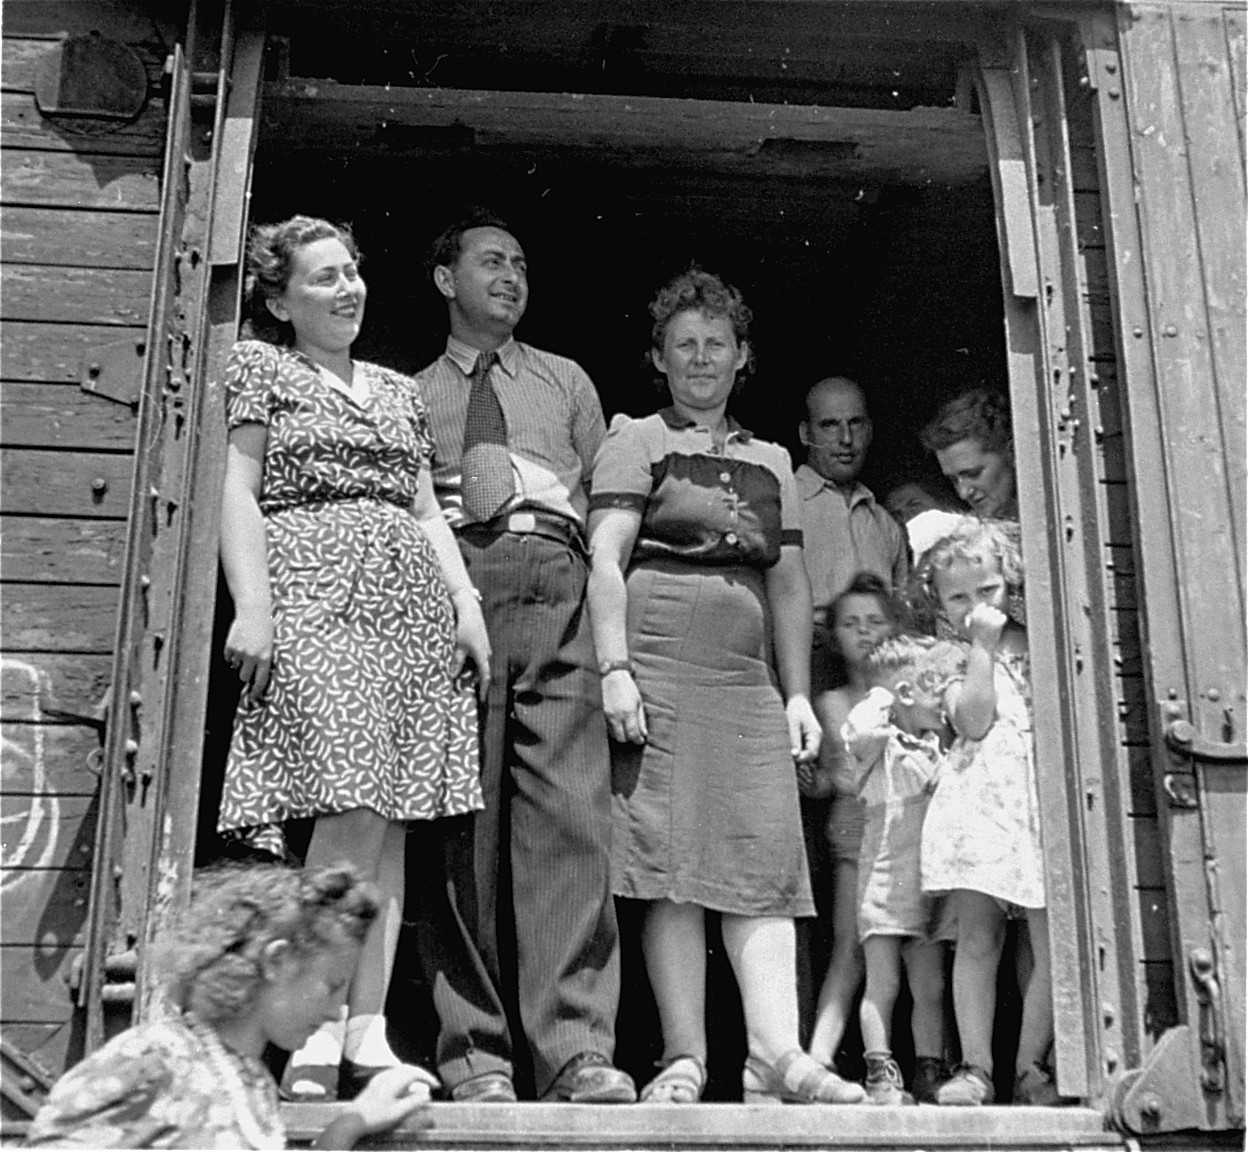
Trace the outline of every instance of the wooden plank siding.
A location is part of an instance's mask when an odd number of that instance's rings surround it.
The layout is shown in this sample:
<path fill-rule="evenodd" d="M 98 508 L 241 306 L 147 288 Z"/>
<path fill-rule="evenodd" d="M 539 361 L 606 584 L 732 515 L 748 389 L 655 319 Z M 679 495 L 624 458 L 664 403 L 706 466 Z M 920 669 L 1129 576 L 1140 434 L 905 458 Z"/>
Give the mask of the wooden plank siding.
<path fill-rule="evenodd" d="M 1132 1030 L 1132 1058 L 1141 1059 L 1155 1041 L 1178 1018 L 1164 1016 L 1163 1010 L 1174 1003 L 1172 959 L 1153 776 L 1147 759 L 1131 752 L 1149 739 L 1148 710 L 1139 622 L 1141 599 L 1132 543 L 1134 536 L 1132 498 L 1124 441 L 1123 398 L 1118 369 L 1116 331 L 1104 234 L 1102 186 L 1096 160 L 1095 92 L 1072 71 L 1065 86 L 1078 257 L 1083 269 L 1088 342 L 1084 349 L 1089 428 L 1095 445 L 1096 477 L 1103 502 L 1102 582 L 1110 623 L 1110 653 L 1116 682 L 1118 773 L 1104 810 L 1111 842 L 1127 849 L 1120 861 L 1127 871 L 1119 877 L 1135 891 L 1134 946 L 1122 978 L 1138 978 L 1146 992 Z"/>
<path fill-rule="evenodd" d="M 0 1022 L 7 1040 L 56 1074 L 74 1054 L 72 970 L 84 942 L 98 790 L 99 710 L 111 673 L 136 424 L 134 405 L 86 390 L 107 366 L 109 388 L 125 399 L 128 373 L 139 379 L 149 309 L 166 117 L 161 85 L 164 57 L 176 34 L 164 21 L 125 4 L 92 0 L 86 3 L 6 3 L 0 84 L 0 474 L 0 734 L 3 738 L 3 858 L 0 877 L 5 913 L 0 932 Z M 140 55 L 150 79 L 147 104 L 132 123 L 48 121 L 37 110 L 33 89 L 46 58 L 63 36 L 93 31 L 126 42 Z M 20 1115 L 6 1099 L 5 1119 Z"/>

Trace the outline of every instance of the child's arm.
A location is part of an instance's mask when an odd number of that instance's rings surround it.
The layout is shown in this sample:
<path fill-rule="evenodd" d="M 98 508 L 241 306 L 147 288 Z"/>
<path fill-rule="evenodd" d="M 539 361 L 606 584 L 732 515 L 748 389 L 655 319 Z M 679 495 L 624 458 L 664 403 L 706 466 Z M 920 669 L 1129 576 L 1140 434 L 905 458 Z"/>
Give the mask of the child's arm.
<path fill-rule="evenodd" d="M 967 656 L 965 677 L 961 683 L 951 688 L 947 700 L 947 708 L 957 734 L 968 739 L 981 739 L 992 728 L 996 713 L 996 693 L 994 681 L 994 666 L 996 653 L 1007 618 L 1005 614 L 987 604 L 979 604 L 967 615 L 966 624 L 971 643 Z"/>
<path fill-rule="evenodd" d="M 894 730 L 891 723 L 891 712 L 895 698 L 886 690 L 877 686 L 849 712 L 839 734 L 847 751 L 848 775 L 856 792 L 860 791 L 866 775 L 882 756 Z"/>

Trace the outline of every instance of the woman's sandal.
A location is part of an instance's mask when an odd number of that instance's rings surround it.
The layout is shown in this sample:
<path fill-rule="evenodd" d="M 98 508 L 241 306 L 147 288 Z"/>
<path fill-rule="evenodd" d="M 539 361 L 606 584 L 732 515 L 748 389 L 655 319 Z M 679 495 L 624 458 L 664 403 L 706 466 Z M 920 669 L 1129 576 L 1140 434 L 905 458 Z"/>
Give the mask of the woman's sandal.
<path fill-rule="evenodd" d="M 638 1102 L 660 1104 L 691 1104 L 700 1101 L 706 1085 L 707 1075 L 704 1060 L 692 1054 L 682 1054 L 657 1063 L 660 1071 L 641 1091 Z"/>
<path fill-rule="evenodd" d="M 865 1092 L 861 1085 L 846 1081 L 799 1049 L 793 1049 L 779 1057 L 773 1066 L 755 1057 L 748 1057 L 742 1075 L 743 1099 L 746 1103 L 854 1104 L 865 1101 Z"/>
<path fill-rule="evenodd" d="M 320 1065 L 304 1064 L 296 1066 L 288 1061 L 279 1088 L 279 1095 L 283 1101 L 298 1103 L 332 1103 L 338 1100 L 340 1069 L 338 1065 Z"/>

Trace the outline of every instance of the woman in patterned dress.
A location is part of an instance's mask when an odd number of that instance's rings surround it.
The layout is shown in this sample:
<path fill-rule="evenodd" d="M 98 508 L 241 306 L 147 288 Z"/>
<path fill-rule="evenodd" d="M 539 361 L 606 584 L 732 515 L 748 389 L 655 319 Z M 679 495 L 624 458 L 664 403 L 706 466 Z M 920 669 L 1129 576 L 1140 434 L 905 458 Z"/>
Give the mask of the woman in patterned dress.
<path fill-rule="evenodd" d="M 433 493 L 428 467 L 432 449 L 423 403 L 413 380 L 350 357 L 367 299 L 355 241 L 346 227 L 298 216 L 254 230 L 248 254 L 247 291 L 254 331 L 268 338 L 239 341 L 230 359 L 226 383 L 229 442 L 222 506 L 221 557 L 236 612 L 224 649 L 242 684 L 218 826 L 276 854 L 283 852 L 282 822 L 315 816 L 307 866 L 348 862 L 379 886 L 383 908 L 364 945 L 347 1000 L 347 1020 L 329 1023 L 291 1060 L 282 1089 L 294 1099 L 333 1099 L 342 1062 L 350 1080 L 398 1063 L 386 1039 L 383 1011 L 402 913 L 406 822 L 468 813 L 481 807 L 473 693 L 462 672 L 470 659 L 484 693 L 490 650 L 477 597 Z"/>
<path fill-rule="evenodd" d="M 615 894 L 647 902 L 643 949 L 663 1031 L 662 1069 L 640 1095 L 647 1102 L 691 1103 L 700 1097 L 707 1077 L 705 912 L 721 912 L 725 948 L 741 990 L 749 1051 L 741 1081 L 746 1101 L 833 1103 L 861 1101 L 864 1093 L 812 1059 L 799 1045 L 794 917 L 814 914 L 799 811 L 796 762 L 809 765 L 817 755 L 821 733 L 808 697 L 812 612 L 791 462 L 784 448 L 755 438 L 727 415 L 727 403 L 749 358 L 749 311 L 737 290 L 694 268 L 663 288 L 653 304 L 653 361 L 671 395 L 671 406 L 642 420 L 617 415 L 595 463 L 589 522 L 592 554 L 589 601 L 603 684 L 604 710 L 613 739 L 613 885 Z"/>
<path fill-rule="evenodd" d="M 262 1059 L 266 1044 L 295 1048 L 341 1005 L 362 941 L 379 908 L 372 887 L 344 868 L 307 873 L 275 865 L 217 870 L 197 878 L 191 906 L 174 937 L 157 941 L 167 983 L 165 1011 L 117 1036 L 59 1080 L 33 1122 L 25 1143 L 34 1147 L 256 1149 L 286 1146 L 276 1087 Z M 312 1142 L 315 1148 L 351 1148 L 360 1136 L 390 1129 L 428 1102 L 432 1076 L 408 1065 L 382 1074 Z"/>

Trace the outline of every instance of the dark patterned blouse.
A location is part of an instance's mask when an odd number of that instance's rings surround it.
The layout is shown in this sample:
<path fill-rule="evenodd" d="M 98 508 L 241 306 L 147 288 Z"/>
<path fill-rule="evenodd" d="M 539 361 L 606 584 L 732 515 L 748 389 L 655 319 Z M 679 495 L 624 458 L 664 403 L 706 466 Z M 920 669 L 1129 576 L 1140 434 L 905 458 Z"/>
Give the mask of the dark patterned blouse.
<path fill-rule="evenodd" d="M 782 545 L 802 545 L 796 488 L 789 453 L 781 446 L 758 439 L 730 418 L 728 435 L 722 451 L 715 446 L 710 429 L 682 417 L 671 406 L 640 420 L 617 414 L 595 461 L 590 509 L 624 508 L 643 516 L 631 559 L 633 565 L 656 559 L 678 559 L 705 565 L 770 567 L 778 561 Z"/>

